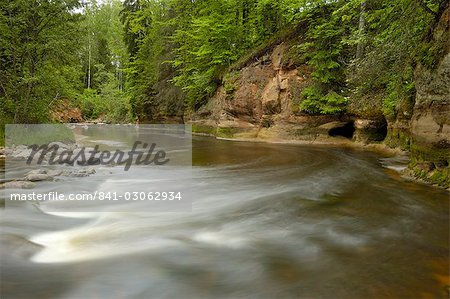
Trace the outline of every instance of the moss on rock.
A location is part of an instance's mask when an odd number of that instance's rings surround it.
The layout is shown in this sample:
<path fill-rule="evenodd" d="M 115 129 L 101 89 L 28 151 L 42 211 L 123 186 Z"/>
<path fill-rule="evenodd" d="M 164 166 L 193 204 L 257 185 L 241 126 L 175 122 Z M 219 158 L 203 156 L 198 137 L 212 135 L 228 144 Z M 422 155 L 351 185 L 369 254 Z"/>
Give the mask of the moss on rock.
<path fill-rule="evenodd" d="M 196 123 L 192 124 L 192 132 L 198 134 L 203 134 L 212 136 L 216 136 L 217 128 L 213 126 L 202 124 L 194 124 Z"/>

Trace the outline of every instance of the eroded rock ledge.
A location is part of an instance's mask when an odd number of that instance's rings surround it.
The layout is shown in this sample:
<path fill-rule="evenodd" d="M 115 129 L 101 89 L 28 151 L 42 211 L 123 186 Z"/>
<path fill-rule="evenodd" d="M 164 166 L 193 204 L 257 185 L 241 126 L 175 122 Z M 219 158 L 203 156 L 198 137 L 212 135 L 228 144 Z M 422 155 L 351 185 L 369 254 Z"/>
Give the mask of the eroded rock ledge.
<path fill-rule="evenodd" d="M 394 119 L 386 120 L 382 115 L 370 118 L 365 117 L 366 113 L 356 111 L 339 116 L 313 116 L 302 113 L 299 109 L 302 91 L 307 87 L 311 79 L 311 70 L 307 65 L 293 67 L 284 57 L 287 46 L 282 42 L 270 52 L 250 63 L 238 71 L 231 72 L 208 103 L 197 112 L 186 117 L 196 133 L 224 138 L 278 142 L 297 142 L 364 145 L 373 144 L 381 144 L 389 147 L 402 149 L 411 153 L 411 162 L 407 174 L 444 188 L 450 188 L 450 56 L 448 46 L 446 53 L 436 69 L 430 70 L 418 65 L 415 74 L 417 94 L 413 110 L 406 113 L 400 112 Z M 448 26 L 440 30 L 440 34 L 448 33 Z"/>
<path fill-rule="evenodd" d="M 312 116 L 301 112 L 299 108 L 302 90 L 311 82 L 311 69 L 305 65 L 296 68 L 285 61 L 284 56 L 287 46 L 282 42 L 271 53 L 267 54 L 238 72 L 231 73 L 210 101 L 196 113 L 190 116 L 190 122 L 193 126 L 194 132 L 226 138 L 256 139 L 270 141 L 292 140 L 301 141 L 310 141 L 328 143 L 347 143 L 352 140 L 364 143 L 377 142 L 382 141 L 386 136 L 387 124 L 383 118 L 373 119 L 361 119 L 355 115 L 327 116 L 322 115 Z"/>

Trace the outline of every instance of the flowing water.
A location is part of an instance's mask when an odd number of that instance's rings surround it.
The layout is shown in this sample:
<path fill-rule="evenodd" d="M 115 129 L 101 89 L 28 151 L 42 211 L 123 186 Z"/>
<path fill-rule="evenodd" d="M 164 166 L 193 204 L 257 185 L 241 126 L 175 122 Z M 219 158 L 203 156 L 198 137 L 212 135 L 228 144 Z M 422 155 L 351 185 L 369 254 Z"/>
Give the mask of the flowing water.
<path fill-rule="evenodd" d="M 192 212 L 174 213 L 95 213 L 76 218 L 67 215 L 46 213 L 33 204 L 1 211 L 1 242 L 2 298 L 71 298 L 75 299 L 108 298 L 381 298 L 448 298 L 449 252 L 449 192 L 405 180 L 394 170 L 384 166 L 394 165 L 392 161 L 371 153 L 337 148 L 219 141 L 207 138 L 195 138 L 193 142 L 193 174 L 196 190 Z M 127 179 L 145 187 L 147 175 L 151 176 L 151 168 L 128 173 Z M 79 184 L 89 185 L 94 178 L 73 178 L 72 186 Z"/>

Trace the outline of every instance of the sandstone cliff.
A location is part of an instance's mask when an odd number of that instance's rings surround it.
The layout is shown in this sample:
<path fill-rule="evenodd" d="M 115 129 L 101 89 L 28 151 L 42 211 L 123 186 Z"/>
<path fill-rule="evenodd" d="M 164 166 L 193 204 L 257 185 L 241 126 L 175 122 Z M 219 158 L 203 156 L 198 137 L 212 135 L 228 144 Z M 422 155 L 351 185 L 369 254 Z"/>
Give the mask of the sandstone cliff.
<path fill-rule="evenodd" d="M 374 97 L 371 104 L 359 105 L 365 109 L 349 109 L 347 113 L 338 116 L 310 115 L 302 112 L 299 107 L 302 100 L 302 92 L 311 82 L 311 69 L 306 65 L 295 65 L 288 56 L 289 41 L 284 41 L 268 48 L 267 51 L 247 62 L 239 69 L 231 71 L 224 78 L 222 84 L 208 103 L 195 113 L 187 117 L 192 124 L 194 132 L 226 138 L 251 139 L 273 141 L 300 141 L 322 143 L 344 143 L 355 142 L 360 144 L 381 143 L 391 147 L 398 147 L 411 152 L 410 174 L 445 188 L 450 188 L 450 55 L 449 10 L 447 9 L 433 32 L 432 39 L 445 43 L 445 54 L 435 68 L 430 69 L 420 64 L 416 66 L 415 75 L 416 96 L 415 101 L 408 111 L 401 109 L 393 119 L 385 119 L 380 109 L 380 99 Z"/>
<path fill-rule="evenodd" d="M 268 52 L 252 61 L 238 71 L 232 72 L 224 78 L 224 83 L 206 105 L 191 117 L 191 122 L 196 132 L 215 135 L 220 137 L 249 138 L 274 141 L 293 140 L 340 143 L 349 141 L 353 136 L 355 130 L 372 127 L 377 130 L 384 126 L 377 121 L 367 120 L 359 120 L 355 117 L 347 115 L 334 116 L 320 115 L 313 116 L 302 112 L 299 107 L 302 100 L 301 92 L 311 83 L 311 71 L 307 64 L 295 67 L 286 56 L 287 47 L 286 43 L 281 43 Z M 374 136 L 375 140 L 380 140 L 379 136 Z"/>
<path fill-rule="evenodd" d="M 450 10 L 447 9 L 433 33 L 433 41 L 438 42 L 443 42 L 445 54 L 435 69 L 429 69 L 419 64 L 415 69 L 416 96 L 412 116 L 408 121 L 406 130 L 404 130 L 404 138 L 409 139 L 409 144 L 408 148 L 411 152 L 412 161 L 410 165 L 411 173 L 417 177 L 429 182 L 438 184 L 447 188 L 450 186 L 450 70 Z M 398 122 L 392 124 L 391 132 L 396 133 L 401 137 Z"/>

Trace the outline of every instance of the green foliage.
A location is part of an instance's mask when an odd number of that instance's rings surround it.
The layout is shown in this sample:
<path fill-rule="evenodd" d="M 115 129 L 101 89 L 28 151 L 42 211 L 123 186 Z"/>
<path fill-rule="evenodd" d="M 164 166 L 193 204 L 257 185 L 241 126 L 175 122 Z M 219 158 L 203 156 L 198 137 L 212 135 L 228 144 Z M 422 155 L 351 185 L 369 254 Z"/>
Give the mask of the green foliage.
<path fill-rule="evenodd" d="M 299 107 L 304 111 L 310 114 L 339 114 L 345 111 L 345 108 L 347 104 L 347 99 L 333 91 L 329 91 L 328 93 L 324 94 L 320 87 L 314 86 L 309 87 L 305 88 L 302 94 L 304 98 Z"/>
<path fill-rule="evenodd" d="M 441 58 L 445 52 L 445 41 L 441 41 L 437 42 L 433 41 L 423 41 L 420 45 L 419 51 L 417 56 L 420 63 L 426 67 L 430 69 L 434 69 Z"/>
<path fill-rule="evenodd" d="M 357 101 L 371 94 L 381 95 L 375 106 L 390 118 L 408 114 L 414 99 L 415 88 L 413 71 L 418 62 L 429 68 L 435 67 L 443 53 L 448 36 L 442 31 L 439 38 L 431 38 L 431 33 L 449 1 L 444 0 L 334 0 L 209 0 L 197 1 L 175 0 L 129 0 L 83 1 L 69 0 L 40 1 L 14 0 L 2 2 L 0 8 L 0 31 L 2 39 L 0 46 L 0 117 L 2 122 L 47 122 L 52 103 L 60 99 L 77 100 L 86 118 L 103 118 L 109 122 L 126 121 L 133 117 L 156 117 L 161 114 L 182 115 L 186 108 L 196 110 L 223 84 L 226 94 L 233 94 L 236 87 L 237 73 L 225 74 L 231 69 L 236 71 L 247 62 L 266 54 L 273 46 L 286 39 L 284 32 L 299 35 L 292 38 L 288 55 L 290 62 L 310 65 L 312 81 L 308 88 L 295 94 L 296 108 L 312 114 L 340 114 L 347 110 L 348 95 Z"/>
<path fill-rule="evenodd" d="M 118 19 L 122 4 L 116 0 L 110 0 L 99 6 L 95 1 L 86 2 L 82 11 L 80 1 L 72 0 L 38 1 L 15 0 L 13 1 L 3 1 L 0 7 L 0 29 L 2 40 L 0 47 L 0 60 L 2 66 L 0 70 L 0 100 L 2 121 L 25 123 L 37 123 L 49 121 L 49 116 L 52 105 L 60 99 L 67 99 L 73 101 L 78 98 L 87 98 L 84 111 L 88 112 L 85 119 L 98 114 L 106 104 L 102 102 L 105 98 L 108 106 L 125 108 L 122 104 L 125 98 L 122 93 L 116 93 L 112 96 L 110 91 L 117 89 L 123 91 L 123 78 L 121 68 L 128 59 L 122 39 L 122 25 Z M 98 100 L 88 91 L 83 93 L 83 87 L 100 90 L 100 99 Z M 112 76 L 117 78 L 116 88 L 111 88 Z M 115 103 L 110 102 L 112 97 L 119 99 Z M 95 104 L 99 107 L 86 108 Z"/>
<path fill-rule="evenodd" d="M 304 92 L 305 102 L 300 107 L 307 112 L 334 114 L 345 112 L 348 93 L 363 95 L 374 90 L 385 91 L 384 109 L 386 114 L 394 114 L 401 101 L 410 99 L 413 92 L 410 78 L 404 80 L 407 69 L 419 59 L 430 64 L 434 63 L 435 54 L 425 55 L 429 49 L 438 54 L 443 48 L 426 43 L 421 47 L 424 55 L 417 55 L 414 46 L 422 40 L 433 16 L 421 4 L 419 0 L 371 1 L 354 0 L 350 1 L 255 0 L 185 1 L 180 0 L 160 1 L 155 0 L 141 1 L 127 0 L 124 5 L 123 18 L 131 59 L 128 70 L 130 95 L 135 112 L 155 105 L 154 94 L 159 92 L 155 88 L 158 81 L 169 80 L 181 88 L 186 96 L 188 107 L 195 109 L 202 105 L 215 91 L 219 84 L 223 83 L 227 94 L 235 90 L 231 79 L 223 76 L 226 69 L 238 61 L 248 53 L 271 40 L 287 27 L 301 25 L 307 29 L 300 43 L 291 47 L 288 52 L 299 63 L 306 63 L 312 67 L 313 88 Z M 434 12 L 441 6 L 439 1 L 427 1 L 423 4 Z M 357 47 L 363 49 L 362 58 L 356 57 Z M 365 5 L 362 11 L 362 1 Z"/>
<path fill-rule="evenodd" d="M 76 0 L 35 1 L 17 0 L 15 1 L 2 1 L 0 8 L 0 29 L 2 37 L 0 47 L 0 104 L 3 115 L 14 122 L 41 122 L 48 119 L 49 106 L 55 98 L 71 96 L 78 87 L 74 80 L 78 73 L 75 67 L 77 63 L 76 55 L 79 33 L 77 26 L 80 16 L 72 11 L 80 4 Z"/>
<path fill-rule="evenodd" d="M 346 15 L 351 12 L 355 16 L 355 11 L 346 6 L 350 4 L 345 4 L 338 1 L 329 3 L 319 3 L 311 9 L 304 12 L 303 18 L 308 22 L 308 28 L 306 32 L 306 37 L 307 41 L 295 48 L 300 52 L 301 60 L 312 67 L 312 74 L 313 81 L 312 85 L 304 90 L 302 94 L 304 98 L 299 107 L 304 111 L 311 114 L 338 114 L 344 112 L 347 104 L 347 100 L 344 96 L 347 89 L 346 85 L 345 66 L 351 58 L 349 54 L 352 48 L 346 40 L 352 25 L 351 21 L 354 17 Z"/>
<path fill-rule="evenodd" d="M 123 91 L 119 89 L 119 81 L 115 78 L 113 74 L 108 74 L 108 80 L 102 85 L 99 97 L 100 97 L 102 101 L 102 105 L 106 105 L 106 109 L 104 111 L 106 115 L 106 121 L 114 123 L 129 122 L 131 119 L 131 109 L 128 97 L 126 95 Z"/>
<path fill-rule="evenodd" d="M 103 114 L 106 108 L 106 104 L 104 106 L 99 96 L 97 91 L 93 89 L 85 89 L 83 93 L 79 96 L 79 100 L 83 116 L 88 119 L 96 119 L 101 115 Z"/>
<path fill-rule="evenodd" d="M 382 106 L 383 114 L 391 120 L 400 114 L 404 117 L 411 116 L 410 112 L 415 94 L 415 88 L 413 70 L 417 63 L 421 63 L 430 68 L 434 67 L 442 54 L 443 50 L 443 42 L 430 42 L 430 31 L 438 18 L 432 12 L 442 6 L 445 1 L 398 0 L 390 1 L 377 0 L 368 2 L 370 4 L 365 15 L 368 29 L 364 38 L 366 51 L 364 57 L 353 62 L 348 78 L 349 84 L 355 95 L 357 100 L 366 94 L 375 91 L 384 94 Z"/>
<path fill-rule="evenodd" d="M 408 102 L 412 102 L 415 95 L 415 85 L 413 77 L 413 70 L 411 66 L 410 66 L 403 69 L 403 73 L 390 75 L 390 80 L 387 84 L 386 89 L 386 96 L 383 101 L 383 112 L 385 116 L 389 119 L 393 119 L 396 115 L 397 111 L 401 111 L 404 113 L 408 113 L 410 109 L 406 107 L 398 107 L 402 104 L 407 104 Z"/>
<path fill-rule="evenodd" d="M 85 119 L 100 119 L 107 122 L 124 122 L 129 121 L 131 107 L 129 103 L 129 98 L 124 91 L 125 79 L 123 68 L 128 59 L 126 44 L 122 41 L 123 33 L 123 26 L 119 19 L 122 4 L 118 1 L 111 0 L 99 5 L 94 1 L 89 2 L 85 8 L 84 15 L 85 17 L 81 25 L 83 32 L 83 38 L 82 56 L 84 76 L 84 90 L 78 97 L 78 103 Z"/>
<path fill-rule="evenodd" d="M 178 29 L 175 33 L 173 37 L 174 42 L 181 45 L 176 51 L 176 56 L 172 63 L 174 67 L 178 70 L 177 75 L 173 80 L 175 84 L 181 87 L 187 96 L 188 103 L 192 106 L 203 100 L 205 96 L 210 96 L 217 89 L 217 82 L 213 80 L 219 77 L 221 70 L 237 59 L 240 52 L 237 48 L 238 38 L 236 34 L 236 24 L 232 18 L 226 13 L 220 14 L 214 11 L 201 11 L 207 15 L 193 19 L 190 23 L 188 28 L 184 29 Z M 235 12 L 226 6 L 217 8 L 217 10 L 224 10 L 231 14 Z"/>
<path fill-rule="evenodd" d="M 125 41 L 126 39 L 130 59 L 125 70 L 127 77 L 127 95 L 131 100 L 132 113 L 139 118 L 145 118 L 152 113 L 153 107 L 157 104 L 154 97 L 162 89 L 156 85 L 160 82 L 166 82 L 173 78 L 173 70 L 171 64 L 167 62 L 173 58 L 173 45 L 170 39 L 175 27 L 173 13 L 169 1 L 162 2 L 158 1 L 133 1 L 129 0 L 124 2 L 121 18 L 125 28 Z M 165 90 L 169 88 L 164 86 Z M 169 103 L 172 99 L 167 100 Z"/>
<path fill-rule="evenodd" d="M 89 89 L 85 89 L 78 99 L 83 115 L 87 119 L 100 119 L 106 122 L 112 123 L 129 122 L 131 119 L 130 111 L 131 109 L 128 98 L 124 94 L 124 92 L 118 89 L 118 81 L 112 74 L 108 74 L 108 79 L 100 88 L 100 90 Z"/>
<path fill-rule="evenodd" d="M 226 69 L 247 51 L 263 43 L 292 21 L 296 5 L 304 2 L 300 0 L 220 0 L 190 1 L 178 0 L 160 1 L 156 0 L 140 1 L 126 0 L 122 16 L 126 32 L 126 38 L 131 57 L 128 70 L 129 88 L 134 112 L 139 115 L 144 108 L 155 105 L 155 88 L 158 81 L 169 80 L 184 91 L 187 106 L 192 109 L 199 107 L 216 89 L 221 82 Z"/>
<path fill-rule="evenodd" d="M 225 75 L 222 82 L 225 92 L 229 95 L 234 93 L 237 88 L 237 81 L 239 77 L 239 72 L 233 71 L 235 72 L 230 72 Z"/>

